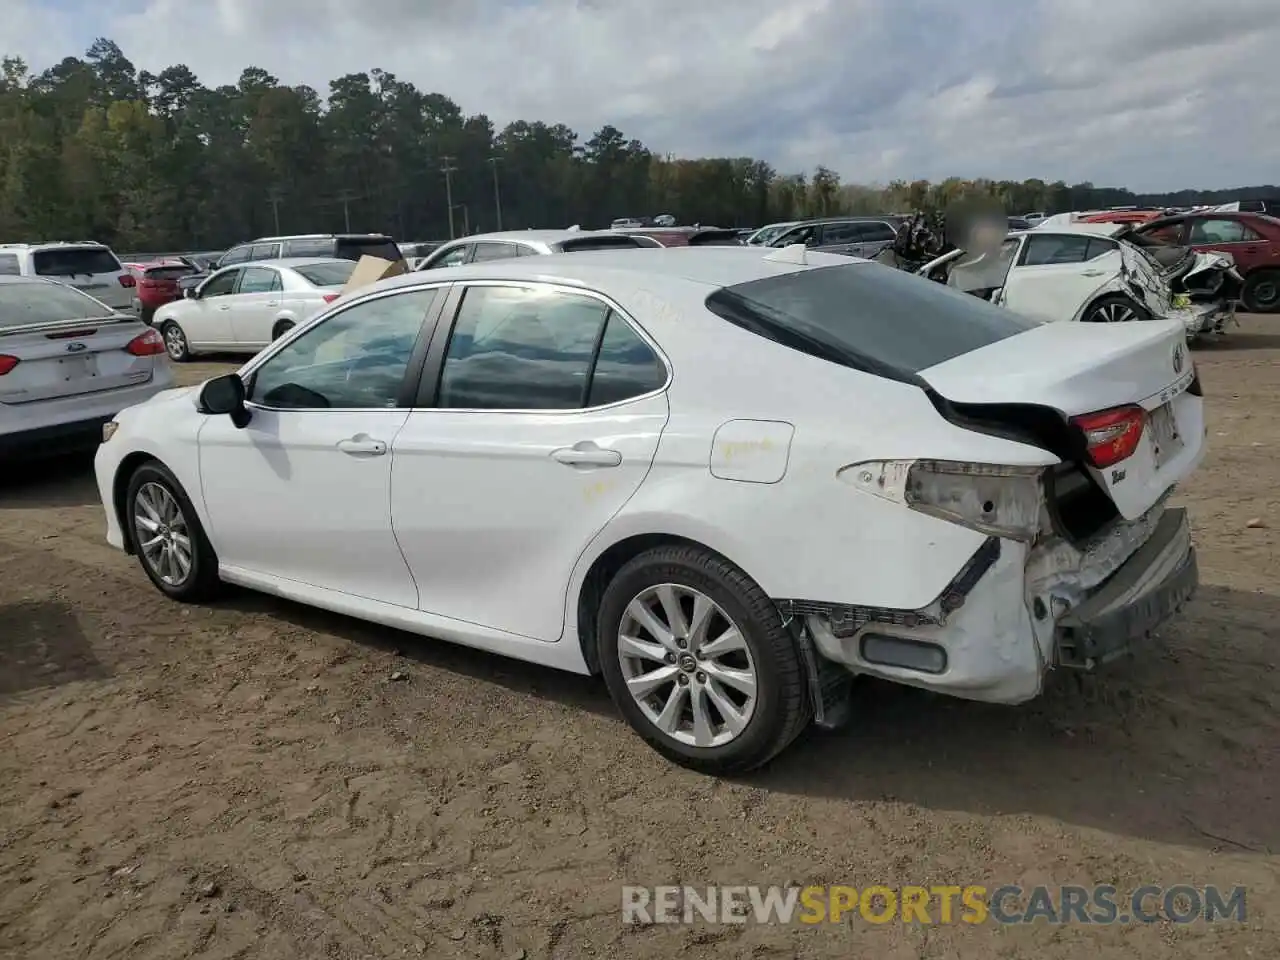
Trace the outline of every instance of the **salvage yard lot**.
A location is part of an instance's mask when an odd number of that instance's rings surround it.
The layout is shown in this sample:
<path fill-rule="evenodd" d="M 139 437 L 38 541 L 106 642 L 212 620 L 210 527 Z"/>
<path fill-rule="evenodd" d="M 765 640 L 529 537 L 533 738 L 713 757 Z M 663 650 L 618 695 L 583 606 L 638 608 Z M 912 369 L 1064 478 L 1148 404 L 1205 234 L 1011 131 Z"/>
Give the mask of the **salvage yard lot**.
<path fill-rule="evenodd" d="M 1280 319 L 1247 317 L 1223 342 L 1196 351 L 1210 405 L 1210 457 L 1179 496 L 1194 519 L 1204 586 L 1146 656 L 1079 684 L 1059 675 L 1045 699 L 1020 708 L 992 709 L 868 683 L 848 731 L 807 737 L 766 771 L 739 782 L 716 782 L 667 765 L 617 718 L 601 684 L 397 633 L 258 595 L 237 592 L 211 609 L 176 605 L 155 592 L 133 560 L 107 547 L 93 477 L 83 462 L 60 463 L 0 478 L 0 957 L 179 958 L 527 957 L 532 958 L 712 956 L 838 958 L 1132 958 L 1273 956 L 1280 931 L 1280 733 L 1280 563 L 1274 531 L 1280 527 Z M 1246 923 L 1056 928 L 885 925 L 621 927 L 622 884 L 983 884 L 1246 885 Z M 233 367 L 204 363 L 178 368 L 187 383 Z"/>

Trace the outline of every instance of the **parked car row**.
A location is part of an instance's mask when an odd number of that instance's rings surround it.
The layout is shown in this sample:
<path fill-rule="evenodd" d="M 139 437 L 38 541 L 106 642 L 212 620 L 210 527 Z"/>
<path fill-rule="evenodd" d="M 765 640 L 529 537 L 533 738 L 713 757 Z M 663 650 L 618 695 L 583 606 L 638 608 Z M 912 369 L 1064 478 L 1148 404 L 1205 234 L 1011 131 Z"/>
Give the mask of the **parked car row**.
<path fill-rule="evenodd" d="M 1199 578 L 1185 510 L 1166 507 L 1169 493 L 1202 459 L 1205 430 L 1200 383 L 1177 319 L 1117 324 L 1044 323 L 895 268 L 791 245 L 776 250 L 737 245 L 670 249 L 640 246 L 479 260 L 408 273 L 346 293 L 291 329 L 244 335 L 265 347 L 238 371 L 128 407 L 105 426 L 94 463 L 111 545 L 133 554 L 158 591 L 180 602 L 203 602 L 228 582 L 431 637 L 603 679 L 624 719 L 662 755 L 697 770 L 726 774 L 763 765 L 813 723 L 831 727 L 847 713 L 853 679 L 869 675 L 966 699 L 1013 704 L 1037 697 L 1051 668 L 1087 670 L 1135 646 L 1189 597 Z M 159 362 L 156 331 L 121 320 L 119 371 L 142 377 L 137 361 Z M 232 266 L 238 291 L 251 270 L 271 270 L 283 293 L 306 260 Z M 82 323 L 21 334 L 41 356 L 62 357 L 56 334 Z M 165 318 L 222 310 L 218 296 L 160 309 Z M 1031 233 L 1017 237 L 1016 270 L 1075 266 L 1033 262 Z M 1129 252 L 1107 248 L 1098 262 L 1128 261 Z M 849 417 L 849 411 L 893 411 L 893 417 Z"/>

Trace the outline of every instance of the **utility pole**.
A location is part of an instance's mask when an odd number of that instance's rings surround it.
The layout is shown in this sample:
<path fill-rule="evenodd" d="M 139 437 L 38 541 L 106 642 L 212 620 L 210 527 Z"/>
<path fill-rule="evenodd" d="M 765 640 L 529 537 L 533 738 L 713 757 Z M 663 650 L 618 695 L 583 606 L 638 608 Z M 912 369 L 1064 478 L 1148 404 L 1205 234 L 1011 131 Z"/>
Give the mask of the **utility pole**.
<path fill-rule="evenodd" d="M 463 216 L 463 236 L 470 236 L 469 214 L 468 205 L 464 203 L 454 205 L 456 209 L 461 209 Z"/>
<path fill-rule="evenodd" d="M 268 201 L 272 207 L 275 235 L 279 236 L 281 232 L 279 210 L 279 206 L 283 199 L 283 195 L 279 188 L 271 188 L 268 193 Z"/>
<path fill-rule="evenodd" d="M 350 233 L 351 229 L 349 203 L 362 198 L 350 191 L 345 191 L 339 195 L 338 201 L 343 205 L 345 232 Z"/>
<path fill-rule="evenodd" d="M 454 218 L 454 205 L 452 200 L 451 179 L 451 174 L 458 169 L 452 165 L 453 156 L 441 156 L 441 171 L 445 177 L 446 193 L 446 198 L 448 209 L 450 240 L 455 239 Z"/>
<path fill-rule="evenodd" d="M 498 164 L 502 158 L 495 155 L 488 158 L 492 168 L 495 209 L 496 211 L 496 228 L 500 233 L 503 229 L 501 198 L 498 171 Z"/>

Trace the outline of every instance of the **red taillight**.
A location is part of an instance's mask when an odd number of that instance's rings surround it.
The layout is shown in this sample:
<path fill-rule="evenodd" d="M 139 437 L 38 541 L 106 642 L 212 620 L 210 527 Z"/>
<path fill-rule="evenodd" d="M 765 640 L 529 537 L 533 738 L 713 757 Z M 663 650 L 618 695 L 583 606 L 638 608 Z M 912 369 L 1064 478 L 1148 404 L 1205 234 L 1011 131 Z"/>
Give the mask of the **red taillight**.
<path fill-rule="evenodd" d="M 119 278 L 120 285 L 125 288 L 134 288 L 137 282 L 133 275 L 124 272 Z"/>
<path fill-rule="evenodd" d="M 325 303 L 331 303 L 340 297 L 340 293 L 328 293 L 323 295 L 323 299 Z"/>
<path fill-rule="evenodd" d="M 0 354 L 0 376 L 6 375 L 16 367 L 20 361 L 17 357 L 9 355 L 4 355 Z"/>
<path fill-rule="evenodd" d="M 157 355 L 165 353 L 165 345 L 162 336 L 155 329 L 150 329 L 134 338 L 125 346 L 125 350 L 132 355 L 140 357 Z"/>
<path fill-rule="evenodd" d="M 1072 418 L 1071 422 L 1082 430 L 1086 438 L 1088 459 L 1092 465 L 1098 468 L 1105 468 L 1126 459 L 1134 453 L 1141 438 L 1147 419 L 1146 411 L 1140 406 L 1130 405 L 1101 411 Z"/>

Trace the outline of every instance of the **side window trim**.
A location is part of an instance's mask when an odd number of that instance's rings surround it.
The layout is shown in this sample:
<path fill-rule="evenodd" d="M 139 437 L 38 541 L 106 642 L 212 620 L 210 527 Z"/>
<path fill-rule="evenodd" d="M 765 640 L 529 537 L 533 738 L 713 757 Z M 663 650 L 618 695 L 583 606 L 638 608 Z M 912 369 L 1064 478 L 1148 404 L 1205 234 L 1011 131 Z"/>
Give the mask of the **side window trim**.
<path fill-rule="evenodd" d="M 611 298 L 601 292 L 553 283 L 537 281 L 485 279 L 456 282 L 443 301 L 412 405 L 415 410 L 438 410 L 449 413 L 572 415 L 608 409 L 661 394 L 668 389 L 673 378 L 671 360 L 644 327 Z M 607 404 L 569 409 L 482 409 L 438 408 L 437 401 L 445 358 L 466 290 L 475 287 L 509 287 L 550 292 L 598 300 L 607 310 L 605 321 L 598 332 L 587 380 L 587 390 L 594 377 L 596 362 L 610 318 L 616 315 L 649 347 L 662 365 L 666 375 L 661 386 L 644 394 Z"/>
<path fill-rule="evenodd" d="M 339 310 L 322 316 L 317 323 L 304 323 L 278 339 L 251 359 L 239 372 L 247 392 L 251 396 L 257 371 L 292 342 L 308 332 L 356 307 L 387 297 L 412 292 L 436 291 L 436 295 L 431 307 L 424 316 L 417 340 L 411 353 L 394 407 L 339 408 L 335 407 L 313 408 L 297 407 L 281 408 L 271 407 L 247 398 L 245 406 L 280 413 L 326 413 L 356 410 L 360 412 L 400 412 L 414 405 L 428 352 L 442 326 L 442 314 L 446 302 L 452 300 L 454 282 L 424 284 L 378 292 L 344 305 Z"/>

